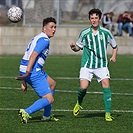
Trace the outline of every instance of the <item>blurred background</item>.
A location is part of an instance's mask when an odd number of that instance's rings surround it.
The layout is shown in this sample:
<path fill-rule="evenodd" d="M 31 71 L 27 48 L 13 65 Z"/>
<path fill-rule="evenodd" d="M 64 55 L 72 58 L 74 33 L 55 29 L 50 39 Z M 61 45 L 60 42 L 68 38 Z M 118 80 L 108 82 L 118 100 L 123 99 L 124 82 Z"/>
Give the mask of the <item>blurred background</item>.
<path fill-rule="evenodd" d="M 109 12 L 113 12 L 114 16 L 113 17 L 113 24 L 118 24 L 117 23 L 118 16 L 126 11 L 133 13 L 133 0 L 0 0 L 0 55 L 22 55 L 26 49 L 27 45 L 31 39 L 33 37 L 41 32 L 42 24 L 43 19 L 47 17 L 55 17 L 57 21 L 57 30 L 55 35 L 51 40 L 51 44 L 50 54 L 60 54 L 65 55 L 65 54 L 69 55 L 76 54 L 70 49 L 69 44 L 72 42 L 77 41 L 79 34 L 83 28 L 84 28 L 88 27 L 89 23 L 88 22 L 88 11 L 93 8 L 99 8 L 103 13 L 104 14 Z M 133 40 L 124 30 L 123 33 L 123 37 L 115 36 L 115 38 L 119 48 L 118 54 L 122 55 L 123 54 L 133 54 Z M 18 23 L 13 23 L 8 20 L 7 16 L 7 12 L 10 7 L 15 6 L 13 5 L 20 7 L 23 11 L 23 20 Z M 108 54 L 112 54 L 112 50 L 109 46 L 108 50 Z M 83 52 L 78 52 L 79 55 Z M 117 25 L 115 27 L 116 31 L 117 29 Z"/>
<path fill-rule="evenodd" d="M 57 26 L 62 26 L 66 24 L 72 25 L 79 24 L 86 24 L 88 21 L 88 11 L 92 8 L 98 8 L 102 10 L 103 14 L 107 12 L 113 12 L 116 17 L 120 14 L 124 12 L 124 11 L 128 11 L 133 12 L 133 0 L 0 0 L 0 23 L 1 25 L 5 25 L 12 24 L 7 20 L 7 16 L 6 14 L 8 9 L 14 5 L 18 6 L 23 9 L 24 13 L 23 19 L 22 26 L 40 26 L 40 24 L 42 24 L 41 20 L 46 17 L 47 17 L 51 16 L 56 18 L 57 20 Z"/>

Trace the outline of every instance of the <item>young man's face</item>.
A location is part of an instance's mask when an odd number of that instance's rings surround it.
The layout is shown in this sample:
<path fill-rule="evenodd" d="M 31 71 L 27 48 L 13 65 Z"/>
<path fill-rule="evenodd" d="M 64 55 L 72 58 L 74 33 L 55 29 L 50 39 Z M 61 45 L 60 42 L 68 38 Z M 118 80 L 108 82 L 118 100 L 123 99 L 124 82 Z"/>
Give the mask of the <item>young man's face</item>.
<path fill-rule="evenodd" d="M 95 13 L 91 15 L 90 14 L 90 19 L 89 19 L 92 26 L 93 27 L 95 28 L 98 27 L 100 21 L 99 16 L 100 15 L 96 15 Z"/>
<path fill-rule="evenodd" d="M 56 29 L 56 24 L 52 22 L 49 23 L 43 27 L 44 33 L 50 38 L 54 36 Z"/>

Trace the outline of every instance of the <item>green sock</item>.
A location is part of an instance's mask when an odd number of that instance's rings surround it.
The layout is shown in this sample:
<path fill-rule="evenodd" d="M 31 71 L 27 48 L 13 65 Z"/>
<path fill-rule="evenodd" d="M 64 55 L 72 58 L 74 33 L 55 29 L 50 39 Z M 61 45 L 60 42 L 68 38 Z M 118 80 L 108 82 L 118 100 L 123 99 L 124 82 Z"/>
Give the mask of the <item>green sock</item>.
<path fill-rule="evenodd" d="M 84 97 L 86 94 L 86 90 L 81 90 L 79 86 L 78 91 L 78 102 L 80 106 L 82 102 Z"/>
<path fill-rule="evenodd" d="M 112 103 L 111 97 L 112 99 L 111 90 L 110 88 L 103 88 L 104 96 L 103 95 L 104 99 L 105 107 L 105 112 L 110 112 L 111 106 L 111 101 Z"/>

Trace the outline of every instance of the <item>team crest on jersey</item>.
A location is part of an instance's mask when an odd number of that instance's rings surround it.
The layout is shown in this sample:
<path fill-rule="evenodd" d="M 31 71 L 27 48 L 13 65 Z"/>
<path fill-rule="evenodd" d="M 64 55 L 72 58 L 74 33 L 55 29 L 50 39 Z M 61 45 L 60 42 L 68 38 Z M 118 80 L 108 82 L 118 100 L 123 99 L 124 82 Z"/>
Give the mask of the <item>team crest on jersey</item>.
<path fill-rule="evenodd" d="M 102 39 L 103 41 L 103 36 L 101 35 L 99 35 L 101 41 Z"/>

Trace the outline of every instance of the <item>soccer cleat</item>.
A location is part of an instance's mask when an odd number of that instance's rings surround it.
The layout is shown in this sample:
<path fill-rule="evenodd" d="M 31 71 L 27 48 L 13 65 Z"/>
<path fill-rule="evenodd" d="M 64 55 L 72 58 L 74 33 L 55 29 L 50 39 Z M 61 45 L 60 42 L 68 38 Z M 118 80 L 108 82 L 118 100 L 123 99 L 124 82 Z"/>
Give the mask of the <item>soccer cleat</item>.
<path fill-rule="evenodd" d="M 109 114 L 111 113 L 106 112 L 105 115 L 105 120 L 108 121 L 113 121 L 114 118 Z"/>
<path fill-rule="evenodd" d="M 74 117 L 75 115 L 76 117 L 79 113 L 80 109 L 84 109 L 78 104 L 78 100 L 73 110 Z"/>
<path fill-rule="evenodd" d="M 56 121 L 56 123 L 59 119 L 56 118 L 52 115 L 47 117 L 46 116 L 42 116 L 41 120 L 44 121 Z"/>
<path fill-rule="evenodd" d="M 21 118 L 22 123 L 27 124 L 27 121 L 31 118 L 32 118 L 24 109 L 20 109 L 18 112 L 18 114 L 21 116 L 22 120 Z"/>

